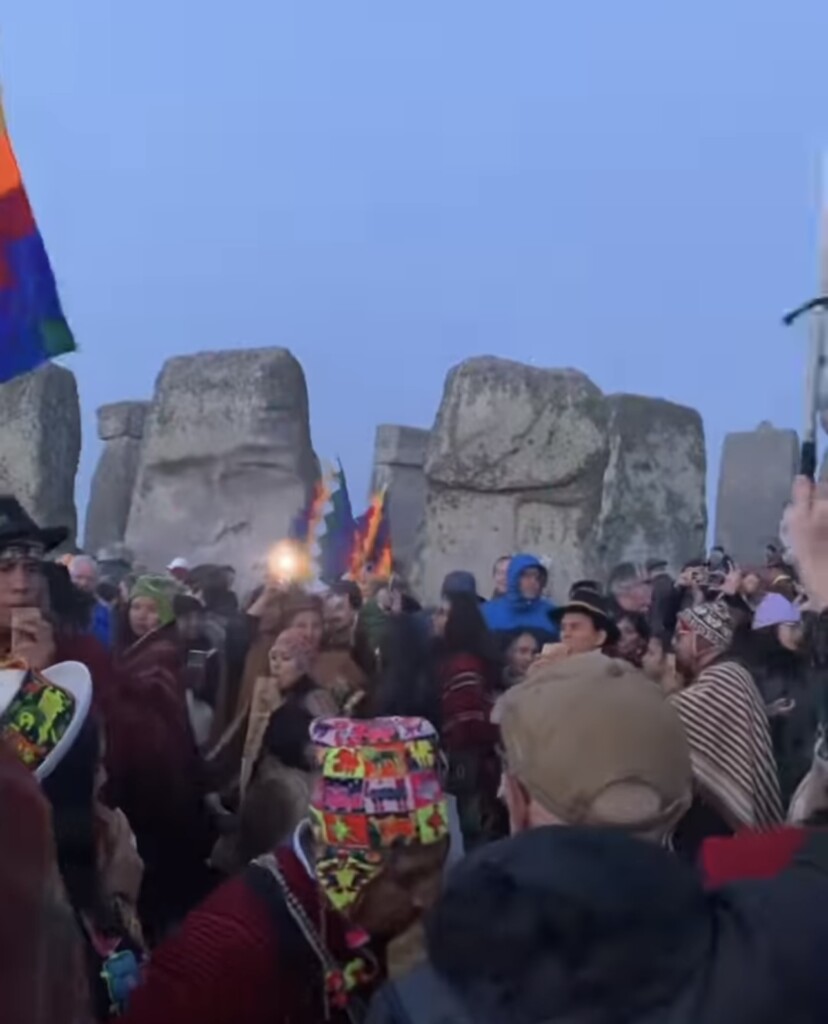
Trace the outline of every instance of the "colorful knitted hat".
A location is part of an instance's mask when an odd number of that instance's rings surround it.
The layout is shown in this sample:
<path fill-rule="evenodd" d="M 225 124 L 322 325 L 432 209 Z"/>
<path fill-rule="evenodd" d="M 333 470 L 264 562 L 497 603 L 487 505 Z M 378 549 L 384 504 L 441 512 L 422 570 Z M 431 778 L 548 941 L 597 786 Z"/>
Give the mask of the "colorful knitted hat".
<path fill-rule="evenodd" d="M 679 616 L 679 627 L 694 633 L 717 651 L 722 652 L 728 648 L 733 640 L 734 627 L 727 605 L 722 602 L 716 601 L 696 605 L 683 611 Z"/>
<path fill-rule="evenodd" d="M 350 908 L 373 878 L 382 871 L 385 851 L 398 846 L 431 845 L 448 837 L 447 808 L 438 772 L 437 735 L 432 725 L 423 719 L 395 717 L 363 721 L 341 718 L 318 719 L 312 724 L 310 736 L 316 747 L 321 773 L 315 787 L 310 811 L 316 844 L 316 868 L 318 881 L 333 906 L 339 911 Z"/>
<path fill-rule="evenodd" d="M 129 596 L 130 602 L 137 598 L 149 598 L 155 602 L 161 626 L 167 625 L 174 621 L 175 617 L 173 606 L 173 601 L 176 596 L 183 593 L 183 588 L 173 577 L 157 575 L 145 575 L 139 577 L 134 584 Z"/>

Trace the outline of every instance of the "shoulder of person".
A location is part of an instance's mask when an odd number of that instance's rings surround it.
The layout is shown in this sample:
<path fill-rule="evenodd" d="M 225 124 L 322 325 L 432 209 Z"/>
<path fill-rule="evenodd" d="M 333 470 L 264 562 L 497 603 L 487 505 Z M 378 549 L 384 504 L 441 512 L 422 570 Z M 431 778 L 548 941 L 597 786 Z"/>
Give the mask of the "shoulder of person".
<path fill-rule="evenodd" d="M 240 875 L 225 883 L 188 916 L 176 932 L 156 949 L 149 963 L 144 981 L 134 993 L 125 1020 L 129 1024 L 172 1024 L 179 1021 L 192 1020 L 204 1024 L 235 1024 L 242 1020 L 257 1024 L 272 1020 L 278 1001 L 278 982 L 274 978 L 274 968 L 278 968 L 278 940 L 266 908 Z"/>

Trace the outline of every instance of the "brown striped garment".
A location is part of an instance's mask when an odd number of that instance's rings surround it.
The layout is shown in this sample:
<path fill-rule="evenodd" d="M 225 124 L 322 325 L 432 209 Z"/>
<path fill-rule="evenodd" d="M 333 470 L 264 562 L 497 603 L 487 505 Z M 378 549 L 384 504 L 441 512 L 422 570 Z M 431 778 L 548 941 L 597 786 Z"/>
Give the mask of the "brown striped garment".
<path fill-rule="evenodd" d="M 720 661 L 705 668 L 693 684 L 670 697 L 683 722 L 690 748 L 695 784 L 735 831 L 745 828 L 768 829 L 783 822 L 783 809 L 768 720 L 764 704 L 749 672 L 736 661 Z"/>

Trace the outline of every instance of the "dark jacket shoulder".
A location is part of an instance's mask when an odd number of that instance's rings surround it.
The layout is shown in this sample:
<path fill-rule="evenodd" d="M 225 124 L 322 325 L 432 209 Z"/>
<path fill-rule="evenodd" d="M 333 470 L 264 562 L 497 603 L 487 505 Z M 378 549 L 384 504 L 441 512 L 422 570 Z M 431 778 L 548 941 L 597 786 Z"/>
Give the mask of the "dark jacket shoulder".
<path fill-rule="evenodd" d="M 472 1019 L 450 989 L 429 964 L 422 964 L 402 977 L 385 985 L 372 1000 L 365 1024 L 472 1024 Z"/>

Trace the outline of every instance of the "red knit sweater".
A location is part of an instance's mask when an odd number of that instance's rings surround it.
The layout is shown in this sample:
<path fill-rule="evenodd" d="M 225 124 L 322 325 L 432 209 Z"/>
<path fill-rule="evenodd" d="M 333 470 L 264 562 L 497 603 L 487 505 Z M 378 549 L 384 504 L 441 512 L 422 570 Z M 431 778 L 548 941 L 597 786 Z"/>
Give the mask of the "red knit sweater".
<path fill-rule="evenodd" d="M 180 929 L 154 952 L 143 984 L 134 992 L 123 1024 L 323 1024 L 321 992 L 308 992 L 309 977 L 297 977 L 280 953 L 277 931 L 267 906 L 241 876 L 228 881 L 187 917 Z M 277 858 L 291 889 L 313 921 L 319 921 L 320 907 L 317 887 L 291 849 L 280 850 Z M 327 909 L 324 916 L 329 950 L 342 963 L 348 961 L 344 921 Z M 331 1024 L 344 1024 L 345 1017 L 333 1012 Z"/>

